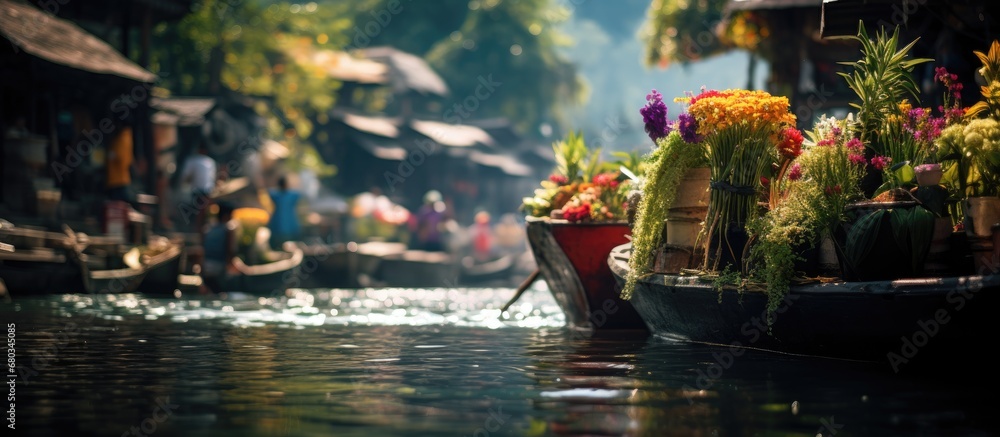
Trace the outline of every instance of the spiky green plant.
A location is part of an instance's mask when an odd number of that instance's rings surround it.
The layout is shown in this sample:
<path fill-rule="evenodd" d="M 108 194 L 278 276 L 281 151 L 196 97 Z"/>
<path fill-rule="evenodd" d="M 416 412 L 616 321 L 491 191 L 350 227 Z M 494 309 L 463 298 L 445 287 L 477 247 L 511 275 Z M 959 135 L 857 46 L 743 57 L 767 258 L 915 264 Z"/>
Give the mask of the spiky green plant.
<path fill-rule="evenodd" d="M 876 153 L 885 155 L 885 147 L 896 139 L 897 132 L 885 132 L 886 123 L 897 121 L 891 117 L 903 117 L 899 104 L 908 94 L 917 102 L 919 94 L 917 83 L 912 75 L 915 66 L 932 60 L 924 58 L 910 58 L 909 53 L 919 38 L 899 49 L 899 27 L 894 28 L 892 35 L 888 36 L 884 27 L 877 32 L 874 39 L 870 38 L 863 22 L 859 22 L 858 35 L 841 37 L 858 41 L 861 45 L 861 60 L 840 63 L 852 67 L 853 71 L 839 73 L 855 93 L 859 101 L 850 104 L 858 110 L 858 120 L 861 126 L 861 140 L 873 147 Z"/>

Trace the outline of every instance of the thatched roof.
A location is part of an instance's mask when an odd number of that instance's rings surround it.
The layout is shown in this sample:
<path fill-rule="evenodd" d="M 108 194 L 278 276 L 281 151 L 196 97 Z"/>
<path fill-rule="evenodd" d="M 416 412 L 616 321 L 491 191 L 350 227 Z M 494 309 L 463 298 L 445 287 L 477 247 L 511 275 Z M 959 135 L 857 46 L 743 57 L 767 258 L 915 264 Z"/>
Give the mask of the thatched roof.
<path fill-rule="evenodd" d="M 124 56 L 110 45 L 71 22 L 55 17 L 28 4 L 10 0 L 0 0 L 0 35 L 11 41 L 17 49 L 44 60 L 57 64 L 93 73 L 114 75 L 140 82 L 151 83 L 155 81 L 157 76 L 141 67 Z"/>
<path fill-rule="evenodd" d="M 205 116 L 212 108 L 216 106 L 216 99 L 212 98 L 186 97 L 173 97 L 169 98 L 152 98 L 149 105 L 158 111 L 153 116 L 153 122 L 157 124 L 167 125 L 188 126 L 197 126 L 205 123 Z"/>
<path fill-rule="evenodd" d="M 417 56 L 403 52 L 391 47 L 375 47 L 362 50 L 361 52 L 364 57 L 371 60 L 383 63 L 389 68 L 389 78 L 394 92 L 401 93 L 412 90 L 424 94 L 435 94 L 441 96 L 448 96 L 448 88 L 443 80 L 424 60 Z"/>
<path fill-rule="evenodd" d="M 416 120 L 412 120 L 410 125 L 413 129 L 440 144 L 453 147 L 470 147 L 479 144 L 487 146 L 492 146 L 496 143 L 491 136 L 485 131 L 479 127 L 468 125 L 452 124 L 436 121 Z"/>

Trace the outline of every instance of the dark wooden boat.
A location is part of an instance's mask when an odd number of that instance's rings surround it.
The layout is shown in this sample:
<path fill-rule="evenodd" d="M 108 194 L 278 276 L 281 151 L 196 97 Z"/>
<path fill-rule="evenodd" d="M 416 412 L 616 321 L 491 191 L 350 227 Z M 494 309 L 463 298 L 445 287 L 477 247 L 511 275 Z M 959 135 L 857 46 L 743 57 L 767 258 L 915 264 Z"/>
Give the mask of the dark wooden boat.
<path fill-rule="evenodd" d="M 65 253 L 47 248 L 34 248 L 30 249 L 16 249 L 12 251 L 0 251 L 0 278 L 4 283 L 8 292 L 13 296 L 22 296 L 59 293 L 73 293 L 84 292 L 83 283 L 83 272 L 75 262 L 68 259 Z"/>
<path fill-rule="evenodd" d="M 731 346 L 733 352 L 753 348 L 790 353 L 888 362 L 895 370 L 915 359 L 931 356 L 966 356 L 993 342 L 998 329 L 990 314 L 1000 305 L 1000 275 L 907 279 L 887 281 L 819 283 L 793 285 L 775 315 L 770 329 L 766 321 L 767 296 L 761 291 L 724 288 L 719 292 L 711 282 L 702 281 L 696 276 L 653 274 L 639 281 L 631 301 L 651 331 L 659 336 L 689 341 Z M 627 273 L 631 243 L 614 248 L 607 261 L 620 284 Z"/>
<path fill-rule="evenodd" d="M 357 244 L 350 246 L 344 243 L 328 244 L 313 244 L 298 243 L 297 247 L 303 251 L 304 256 L 301 266 L 300 288 L 351 288 L 357 286 L 356 276 L 353 272 L 352 263 L 358 261 L 349 247 L 354 247 L 356 252 Z"/>
<path fill-rule="evenodd" d="M 178 287 L 179 276 L 183 273 L 184 247 L 182 241 L 160 241 L 156 245 L 166 245 L 162 247 L 156 247 L 152 244 L 148 246 L 132 248 L 125 256 L 125 263 L 129 266 L 135 268 L 142 268 L 146 270 L 146 274 L 138 286 L 138 291 L 151 294 L 172 294 Z"/>
<path fill-rule="evenodd" d="M 576 328 L 591 329 L 646 329 L 631 303 L 620 299 L 613 275 L 607 264 L 607 255 L 614 247 L 628 242 L 629 228 L 626 223 L 573 223 L 563 220 L 527 218 L 527 236 L 539 269 L 553 295 L 565 314 L 569 325 Z"/>
<path fill-rule="evenodd" d="M 300 287 L 299 280 L 304 274 L 301 268 L 304 255 L 302 249 L 294 248 L 290 251 L 281 251 L 274 262 L 254 265 L 247 265 L 237 256 L 234 261 L 238 274 L 227 276 L 221 285 L 227 291 L 234 291 L 263 296 L 278 296 L 283 295 L 287 289 Z"/>
<path fill-rule="evenodd" d="M 457 287 L 459 279 L 459 267 L 452 255 L 444 252 L 432 252 L 416 250 L 406 250 L 399 253 L 388 254 L 381 256 L 374 274 L 374 285 L 389 287 Z"/>
<path fill-rule="evenodd" d="M 459 281 L 462 285 L 478 285 L 492 283 L 508 283 L 512 278 L 517 267 L 517 256 L 512 254 L 507 254 L 494 259 L 477 263 L 473 257 L 469 256 L 462 259 Z"/>

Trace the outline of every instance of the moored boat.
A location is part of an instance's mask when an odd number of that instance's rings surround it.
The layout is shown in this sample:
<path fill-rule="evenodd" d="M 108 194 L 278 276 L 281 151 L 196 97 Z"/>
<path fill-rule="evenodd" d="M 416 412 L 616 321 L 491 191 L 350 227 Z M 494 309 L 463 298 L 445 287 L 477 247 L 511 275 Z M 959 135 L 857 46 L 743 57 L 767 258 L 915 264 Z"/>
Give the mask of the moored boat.
<path fill-rule="evenodd" d="M 288 288 L 295 288 L 300 286 L 300 282 L 305 273 L 301 269 L 304 254 L 302 250 L 293 246 L 290 251 L 281 251 L 275 256 L 276 260 L 268 263 L 252 265 L 246 265 L 239 256 L 233 260 L 238 274 L 226 276 L 221 285 L 225 291 L 237 291 L 249 294 L 274 296 L 283 295 Z"/>
<path fill-rule="evenodd" d="M 645 326 L 630 302 L 620 299 L 613 275 L 607 264 L 607 255 L 614 247 L 628 242 L 629 226 L 623 222 L 585 222 L 571 223 L 565 220 L 542 219 L 527 217 L 528 240 L 542 276 L 565 315 L 568 324 L 573 327 L 587 329 L 644 329 Z"/>
<path fill-rule="evenodd" d="M 761 291 L 744 290 L 723 286 L 720 291 L 712 281 L 692 276 L 653 274 L 640 279 L 630 300 L 651 331 L 658 336 L 682 340 L 728 346 L 739 352 L 748 348 L 830 357 L 885 361 L 897 370 L 921 354 L 941 357 L 956 353 L 966 355 L 992 340 L 997 330 L 990 314 L 1000 302 L 1000 275 L 905 279 L 883 281 L 815 283 L 793 285 L 773 315 L 773 323 L 769 326 L 767 320 L 767 295 Z M 631 244 L 614 248 L 607 261 L 617 280 L 622 283 L 627 275 Z"/>
<path fill-rule="evenodd" d="M 152 243 L 145 246 L 132 248 L 125 256 L 125 263 L 131 267 L 142 267 L 147 271 L 137 290 L 144 293 L 157 294 L 171 294 L 177 289 L 179 276 L 183 271 L 183 258 L 184 247 L 182 241 L 170 241 L 162 238 L 154 244 Z"/>

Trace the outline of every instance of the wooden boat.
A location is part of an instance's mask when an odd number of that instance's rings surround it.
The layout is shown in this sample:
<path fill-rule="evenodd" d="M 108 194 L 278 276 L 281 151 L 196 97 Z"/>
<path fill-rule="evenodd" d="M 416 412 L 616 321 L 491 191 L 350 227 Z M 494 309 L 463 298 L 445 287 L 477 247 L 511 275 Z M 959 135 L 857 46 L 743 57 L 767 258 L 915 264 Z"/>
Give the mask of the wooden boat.
<path fill-rule="evenodd" d="M 406 250 L 400 253 L 388 254 L 381 257 L 374 275 L 375 285 L 387 287 L 458 287 L 459 273 L 459 267 L 452 255 L 442 252 L 432 252 L 416 250 Z"/>
<path fill-rule="evenodd" d="M 13 296 L 24 296 L 57 293 L 75 293 L 85 291 L 83 287 L 83 273 L 77 264 L 69 259 L 65 253 L 49 248 L 41 248 L 19 249 L 15 247 L 14 251 L 0 251 L 0 278 L 4 283 L 8 292 Z"/>
<path fill-rule="evenodd" d="M 626 223 L 573 223 L 563 220 L 540 219 L 529 217 L 527 221 L 527 234 L 529 243 L 542 276 L 563 311 L 570 326 L 585 329 L 645 329 L 644 324 L 630 302 L 620 299 L 613 275 L 607 264 L 607 255 L 614 247 L 628 242 L 627 236 L 631 231 Z"/>
<path fill-rule="evenodd" d="M 281 251 L 275 256 L 276 260 L 268 263 L 253 265 L 247 265 L 237 256 L 234 261 L 238 274 L 227 276 L 221 283 L 225 291 L 237 291 L 250 294 L 266 296 L 276 296 L 283 295 L 288 288 L 295 288 L 300 286 L 299 280 L 304 274 L 300 268 L 304 257 L 302 250 L 294 246 L 290 251 Z"/>
<path fill-rule="evenodd" d="M 886 361 L 896 369 L 921 355 L 945 357 L 955 354 L 967 355 L 995 339 L 998 328 L 992 321 L 992 313 L 1000 302 L 1000 275 L 905 279 L 886 281 L 818 283 L 794 285 L 775 313 L 772 326 L 768 327 L 766 319 L 767 296 L 760 291 L 724 288 L 720 291 L 709 281 L 702 281 L 696 276 L 654 274 L 639 280 L 631 301 L 651 331 L 659 336 L 682 340 L 730 346 L 733 352 L 750 348 L 829 357 Z M 631 243 L 614 248 L 607 262 L 621 284 L 627 272 Z"/>
<path fill-rule="evenodd" d="M 356 244 L 351 245 L 342 243 L 328 244 L 313 244 L 297 243 L 298 248 L 303 251 L 304 257 L 302 263 L 303 274 L 300 279 L 300 288 L 348 288 L 357 286 L 356 276 L 353 272 L 352 266 L 357 260 L 353 253 L 358 249 Z M 354 252 L 348 249 L 354 247 Z"/>
<path fill-rule="evenodd" d="M 64 234 L 29 228 L 5 227 L 0 233 L 4 240 L 10 241 L 11 250 L 0 252 L 0 277 L 12 295 L 22 295 L 65 293 L 126 293 L 135 291 L 147 273 L 147 265 L 127 265 L 127 259 L 119 251 L 124 245 L 120 240 L 101 236 L 93 237 L 76 233 L 67 228 Z"/>
<path fill-rule="evenodd" d="M 473 285 L 502 282 L 509 282 L 513 276 L 517 266 L 517 256 L 511 254 L 507 254 L 494 259 L 482 262 L 477 262 L 473 257 L 469 256 L 462 259 L 459 275 L 459 283 L 466 285 Z"/>
<path fill-rule="evenodd" d="M 135 247 L 125 254 L 125 262 L 129 267 L 146 269 L 145 276 L 138 286 L 138 291 L 151 294 L 172 294 L 178 287 L 179 276 L 183 271 L 183 255 L 184 247 L 182 241 L 170 241 L 163 238 L 144 247 Z"/>

